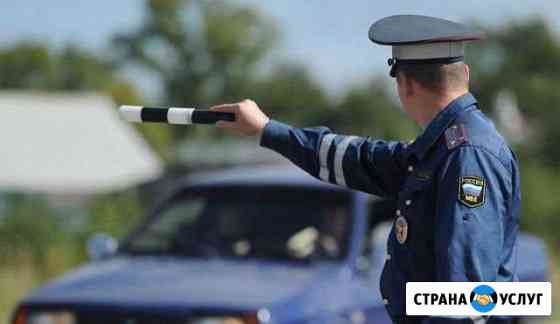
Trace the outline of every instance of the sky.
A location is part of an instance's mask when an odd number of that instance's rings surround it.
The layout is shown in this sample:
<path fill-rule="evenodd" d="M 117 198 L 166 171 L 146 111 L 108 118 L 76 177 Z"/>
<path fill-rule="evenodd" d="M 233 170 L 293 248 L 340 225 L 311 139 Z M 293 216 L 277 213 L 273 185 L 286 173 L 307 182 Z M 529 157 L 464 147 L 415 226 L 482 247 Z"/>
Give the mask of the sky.
<path fill-rule="evenodd" d="M 338 0 L 276 0 L 230 0 L 257 7 L 278 25 L 281 37 L 278 46 L 267 59 L 268 64 L 287 60 L 303 63 L 329 89 L 335 92 L 346 85 L 363 81 L 387 71 L 387 59 L 391 53 L 389 48 L 372 44 L 367 37 L 368 27 L 376 20 L 392 14 L 424 14 L 464 22 L 475 20 L 485 25 L 498 26 L 513 20 L 527 19 L 533 16 L 543 16 L 555 30 L 560 30 L 560 25 L 555 16 L 560 10 L 560 0 L 481 0 L 459 1 L 424 0 L 393 0 L 389 1 L 361 0 L 342 1 Z M 72 43 L 102 52 L 108 48 L 110 36 L 118 32 L 134 29 L 142 21 L 144 1 L 138 0 L 58 0 L 54 1 L 32 0 L 20 0 L 16 1 L 0 0 L 0 46 L 7 46 L 20 39 L 38 39 L 57 45 Z"/>

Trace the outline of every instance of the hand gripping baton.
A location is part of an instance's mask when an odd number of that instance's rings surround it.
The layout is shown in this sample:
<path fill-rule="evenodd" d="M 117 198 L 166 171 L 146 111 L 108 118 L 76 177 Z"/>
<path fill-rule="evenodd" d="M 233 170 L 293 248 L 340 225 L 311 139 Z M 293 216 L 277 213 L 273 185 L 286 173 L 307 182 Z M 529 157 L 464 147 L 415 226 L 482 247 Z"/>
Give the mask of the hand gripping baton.
<path fill-rule="evenodd" d="M 150 122 L 174 124 L 188 125 L 191 124 L 213 124 L 219 121 L 235 121 L 235 114 L 230 112 L 222 112 L 200 109 L 175 107 L 163 108 L 136 106 L 124 105 L 119 108 L 119 111 L 122 118 L 130 122 Z"/>

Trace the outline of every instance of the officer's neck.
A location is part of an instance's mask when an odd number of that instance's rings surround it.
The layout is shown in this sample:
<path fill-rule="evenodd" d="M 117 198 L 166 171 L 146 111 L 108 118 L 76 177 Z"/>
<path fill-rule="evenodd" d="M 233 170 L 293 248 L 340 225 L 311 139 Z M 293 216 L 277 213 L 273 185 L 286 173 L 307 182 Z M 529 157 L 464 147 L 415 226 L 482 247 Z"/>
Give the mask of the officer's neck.
<path fill-rule="evenodd" d="M 433 119 L 443 110 L 447 108 L 452 101 L 468 92 L 468 88 L 463 90 L 453 91 L 448 91 L 440 94 L 436 94 L 429 92 L 418 94 L 416 105 L 417 109 L 413 109 L 418 113 L 413 117 L 418 124 L 424 129 L 428 126 Z"/>

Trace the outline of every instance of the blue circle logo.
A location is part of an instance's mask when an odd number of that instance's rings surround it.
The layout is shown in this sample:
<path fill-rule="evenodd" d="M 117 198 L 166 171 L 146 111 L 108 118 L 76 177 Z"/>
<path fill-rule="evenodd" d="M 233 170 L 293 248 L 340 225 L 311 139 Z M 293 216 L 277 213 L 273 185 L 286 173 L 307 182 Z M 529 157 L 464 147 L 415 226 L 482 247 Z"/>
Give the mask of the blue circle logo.
<path fill-rule="evenodd" d="M 479 312 L 484 313 L 491 311 L 495 307 L 498 300 L 498 296 L 495 290 L 491 287 L 487 285 L 479 285 L 473 289 L 470 295 L 470 302 L 472 307 Z"/>

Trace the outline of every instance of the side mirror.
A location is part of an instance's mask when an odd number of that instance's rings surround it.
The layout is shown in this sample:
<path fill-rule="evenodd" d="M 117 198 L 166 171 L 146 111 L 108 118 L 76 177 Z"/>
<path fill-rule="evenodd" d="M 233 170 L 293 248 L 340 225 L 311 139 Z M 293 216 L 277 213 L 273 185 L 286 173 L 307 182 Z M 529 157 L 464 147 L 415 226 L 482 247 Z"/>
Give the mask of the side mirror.
<path fill-rule="evenodd" d="M 372 262 L 376 265 L 384 265 L 387 253 L 386 248 L 387 240 L 391 230 L 392 226 L 392 221 L 385 221 L 380 223 L 372 230 L 369 242 L 370 246 L 370 255 Z"/>
<path fill-rule="evenodd" d="M 386 242 L 392 226 L 392 222 L 388 221 L 384 221 L 376 225 L 367 235 L 363 253 L 357 258 L 355 266 L 359 273 L 370 274 L 372 270 L 381 270 L 385 261 L 386 253 Z"/>
<path fill-rule="evenodd" d="M 88 257 L 93 261 L 101 260 L 110 256 L 114 254 L 118 248 L 118 244 L 116 240 L 111 236 L 107 234 L 103 233 L 94 233 L 87 242 L 86 246 L 87 252 Z"/>

